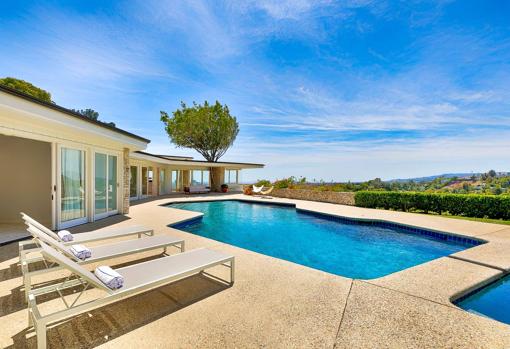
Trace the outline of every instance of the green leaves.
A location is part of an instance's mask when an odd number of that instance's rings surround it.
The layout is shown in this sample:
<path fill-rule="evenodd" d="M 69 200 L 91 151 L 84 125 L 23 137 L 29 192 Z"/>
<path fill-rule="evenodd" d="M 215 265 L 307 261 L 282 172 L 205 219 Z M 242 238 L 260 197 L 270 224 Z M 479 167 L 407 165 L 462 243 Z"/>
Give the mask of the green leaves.
<path fill-rule="evenodd" d="M 407 211 L 413 211 L 434 212 L 439 214 L 448 213 L 452 215 L 483 218 L 505 219 L 506 220 L 510 219 L 510 196 L 477 195 L 455 194 L 431 193 L 409 192 L 360 191 L 355 193 L 355 202 L 356 206 L 371 208 L 380 208 Z"/>
<path fill-rule="evenodd" d="M 99 116 L 99 113 L 92 109 L 88 108 L 86 109 L 80 109 L 82 110 L 74 109 L 70 109 L 73 111 L 89 118 L 93 120 L 97 121 Z"/>
<path fill-rule="evenodd" d="M 31 96 L 45 102 L 53 103 L 51 99 L 51 94 L 47 91 L 37 87 L 32 84 L 28 82 L 23 80 L 10 77 L 0 79 L 0 84 Z"/>
<path fill-rule="evenodd" d="M 217 101 L 211 106 L 206 100 L 203 105 L 194 102 L 190 108 L 183 102 L 181 102 L 181 108 L 173 112 L 171 117 L 166 111 L 161 111 L 161 120 L 165 125 L 165 129 L 173 143 L 177 146 L 195 149 L 208 161 L 215 162 L 233 145 L 239 131 L 239 127 L 236 118 L 230 115 L 229 107 L 221 104 Z"/>

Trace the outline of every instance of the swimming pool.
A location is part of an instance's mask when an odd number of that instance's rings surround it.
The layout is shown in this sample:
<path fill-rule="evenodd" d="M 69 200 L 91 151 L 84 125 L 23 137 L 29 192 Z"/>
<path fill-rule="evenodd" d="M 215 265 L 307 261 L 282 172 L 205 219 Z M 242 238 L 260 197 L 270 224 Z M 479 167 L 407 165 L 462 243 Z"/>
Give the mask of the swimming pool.
<path fill-rule="evenodd" d="M 489 317 L 505 323 L 510 324 L 510 276 L 506 276 L 491 284 L 455 302 L 455 304 L 461 308 L 470 312 Z"/>
<path fill-rule="evenodd" d="M 449 241 L 447 235 L 429 232 L 434 236 L 420 235 L 428 232 L 412 229 L 397 228 L 394 224 L 366 224 L 350 221 L 330 218 L 307 213 L 297 210 L 293 207 L 250 203 L 229 200 L 223 201 L 195 202 L 170 204 L 169 207 L 205 213 L 201 219 L 183 223 L 174 226 L 185 231 L 274 257 L 286 260 L 335 274 L 352 278 L 370 279 L 379 277 L 466 249 L 478 243 L 470 240 L 458 241 Z"/>

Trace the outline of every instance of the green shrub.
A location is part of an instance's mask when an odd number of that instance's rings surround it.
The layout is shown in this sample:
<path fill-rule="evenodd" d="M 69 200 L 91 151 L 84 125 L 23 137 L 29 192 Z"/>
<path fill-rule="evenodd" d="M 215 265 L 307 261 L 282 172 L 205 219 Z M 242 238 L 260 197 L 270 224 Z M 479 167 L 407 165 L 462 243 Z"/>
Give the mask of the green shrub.
<path fill-rule="evenodd" d="M 510 196 L 481 195 L 469 194 L 430 193 L 416 192 L 367 191 L 360 191 L 355 193 L 355 202 L 356 206 L 370 208 L 380 208 L 407 211 L 422 211 L 426 213 L 431 212 L 439 214 L 448 213 L 452 215 L 483 218 L 506 219 L 510 219 Z"/>
<path fill-rule="evenodd" d="M 276 180 L 273 184 L 276 189 L 295 189 L 300 187 L 306 184 L 306 178 L 301 176 L 298 180 L 296 177 L 292 176 L 287 178 Z"/>

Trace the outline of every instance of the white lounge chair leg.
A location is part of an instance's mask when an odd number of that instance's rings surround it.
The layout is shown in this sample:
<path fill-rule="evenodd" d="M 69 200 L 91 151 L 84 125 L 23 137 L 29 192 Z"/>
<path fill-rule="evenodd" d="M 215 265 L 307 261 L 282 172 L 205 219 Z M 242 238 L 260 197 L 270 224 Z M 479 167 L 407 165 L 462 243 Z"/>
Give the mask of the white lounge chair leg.
<path fill-rule="evenodd" d="M 36 327 L 37 344 L 37 348 L 40 349 L 46 349 L 47 345 L 47 336 L 46 329 L 47 331 L 46 325 L 43 321 L 35 323 Z"/>
<path fill-rule="evenodd" d="M 28 297 L 29 293 L 31 290 L 31 277 L 24 276 L 24 284 L 25 300 L 28 301 Z"/>
<path fill-rule="evenodd" d="M 235 261 L 233 258 L 230 262 L 230 268 L 231 276 L 230 274 L 231 281 L 231 285 L 233 285 L 235 280 Z"/>

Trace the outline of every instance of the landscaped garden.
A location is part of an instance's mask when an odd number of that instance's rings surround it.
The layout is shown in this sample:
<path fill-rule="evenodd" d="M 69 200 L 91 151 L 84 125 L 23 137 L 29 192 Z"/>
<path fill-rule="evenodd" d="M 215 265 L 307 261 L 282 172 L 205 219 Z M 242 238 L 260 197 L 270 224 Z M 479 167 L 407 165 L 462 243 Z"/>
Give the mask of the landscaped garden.
<path fill-rule="evenodd" d="M 440 176 L 428 179 L 383 181 L 378 178 L 364 182 L 328 183 L 321 181 L 308 182 L 306 178 L 289 177 L 271 182 L 267 180 L 260 180 L 254 185 L 261 186 L 275 186 L 274 196 L 282 196 L 292 198 L 305 197 L 311 200 L 341 203 L 362 207 L 439 215 L 455 218 L 469 219 L 495 223 L 510 224 L 510 175 L 506 173 L 497 173 L 492 170 L 486 173 L 460 177 L 454 176 L 450 177 Z"/>

